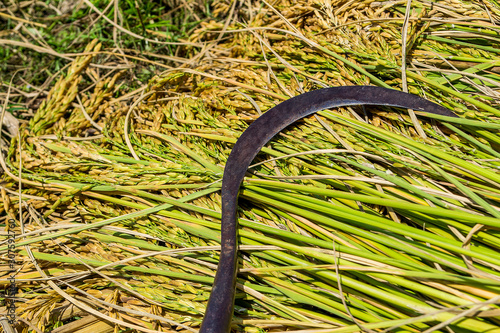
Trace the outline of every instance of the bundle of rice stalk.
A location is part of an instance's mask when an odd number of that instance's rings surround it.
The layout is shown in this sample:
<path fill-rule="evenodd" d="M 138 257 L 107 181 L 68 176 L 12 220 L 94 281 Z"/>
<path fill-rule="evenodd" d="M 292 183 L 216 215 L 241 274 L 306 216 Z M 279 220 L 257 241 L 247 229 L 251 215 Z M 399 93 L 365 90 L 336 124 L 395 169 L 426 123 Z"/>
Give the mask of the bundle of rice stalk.
<path fill-rule="evenodd" d="M 22 207 L 24 228 L 17 244 L 18 258 L 24 262 L 16 277 L 22 303 L 18 305 L 19 317 L 44 331 L 76 319 L 109 324 L 108 330 L 165 331 L 197 331 L 201 322 L 216 268 L 220 238 L 220 181 L 226 160 L 236 140 L 254 119 L 277 103 L 303 92 L 329 86 L 368 84 L 409 91 L 452 109 L 460 118 L 450 119 L 389 108 L 345 108 L 327 110 L 291 125 L 262 149 L 241 188 L 239 204 L 240 264 L 233 329 L 238 332 L 500 332 L 500 231 L 500 203 L 498 91 L 498 21 L 500 8 L 496 2 L 441 1 L 383 2 L 320 2 L 304 0 L 269 4 L 265 2 L 216 2 L 214 12 L 220 20 L 204 24 L 191 38 L 210 46 L 192 56 L 193 68 L 174 68 L 151 80 L 144 94 L 130 106 L 112 96 L 117 77 L 100 82 L 91 95 L 82 94 L 82 107 L 71 108 L 77 76 L 91 59 L 76 59 L 69 75 L 59 81 L 18 142 L 14 139 L 4 165 L 6 189 L 22 184 L 21 206 L 16 195 L 2 189 L 3 208 L 9 218 L 16 219 Z M 102 135 L 88 136 L 98 129 Z"/>

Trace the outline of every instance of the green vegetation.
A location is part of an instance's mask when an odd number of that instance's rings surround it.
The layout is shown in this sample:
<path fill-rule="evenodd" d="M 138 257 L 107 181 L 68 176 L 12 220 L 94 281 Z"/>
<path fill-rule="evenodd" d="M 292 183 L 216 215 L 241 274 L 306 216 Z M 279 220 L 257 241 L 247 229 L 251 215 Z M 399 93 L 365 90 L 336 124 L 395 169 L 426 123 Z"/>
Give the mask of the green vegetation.
<path fill-rule="evenodd" d="M 262 149 L 241 188 L 239 204 L 240 268 L 233 330 L 240 332 L 500 332 L 500 209 L 499 32 L 500 6 L 494 1 L 411 1 L 409 10 L 404 2 L 346 1 L 323 3 L 308 0 L 291 2 L 218 2 L 208 5 L 187 1 L 174 6 L 118 2 L 123 18 L 115 40 L 112 25 L 100 18 L 82 37 L 49 37 L 66 41 L 50 47 L 60 54 L 71 54 L 70 59 L 31 50 L 26 53 L 44 60 L 54 76 L 33 115 L 27 114 L 19 135 L 11 138 L 1 160 L 4 171 L 0 206 L 6 219 L 18 220 L 21 199 L 24 229 L 17 227 L 17 258 L 24 264 L 15 276 L 23 302 L 18 304 L 19 316 L 41 329 L 80 332 L 89 324 L 95 332 L 197 331 L 201 322 L 217 264 L 220 235 L 220 186 L 223 168 L 235 141 L 253 120 L 277 103 L 303 92 L 327 86 L 366 84 L 385 86 L 417 94 L 454 110 L 459 120 L 389 108 L 357 107 L 328 110 L 290 126 Z M 22 76 L 15 76 L 9 108 L 31 107 L 18 85 Z M 108 5 L 107 18 L 114 20 L 114 2 L 91 2 L 102 12 Z M 41 66 L 28 83 L 41 82 L 50 75 Z M 84 6 L 71 15 L 96 18 L 96 11 Z M 152 39 L 169 34 L 160 41 L 178 41 L 181 45 L 152 44 L 141 37 Z M 25 64 L 13 55 L 4 70 L 12 75 L 12 60 Z M 36 331 L 25 323 L 18 324 L 22 332 Z M 1 52 L 13 54 L 18 47 L 11 45 Z M 0 254 L 8 249 L 1 243 Z"/>

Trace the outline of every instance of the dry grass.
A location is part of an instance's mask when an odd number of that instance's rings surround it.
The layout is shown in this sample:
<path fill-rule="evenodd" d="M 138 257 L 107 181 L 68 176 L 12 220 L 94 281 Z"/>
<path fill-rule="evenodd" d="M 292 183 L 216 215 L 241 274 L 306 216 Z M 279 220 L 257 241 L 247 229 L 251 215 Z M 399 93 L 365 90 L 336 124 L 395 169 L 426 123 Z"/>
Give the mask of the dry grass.
<path fill-rule="evenodd" d="M 87 332 L 152 331 L 195 331 L 199 328 L 218 258 L 220 197 L 218 193 L 223 167 L 234 142 L 253 119 L 286 98 L 327 86 L 371 84 L 406 90 L 445 105 L 462 117 L 457 123 L 420 118 L 418 123 L 403 111 L 381 108 L 349 108 L 327 111 L 291 126 L 262 150 L 241 193 L 241 268 L 235 320 L 235 331 L 304 332 L 446 332 L 499 331 L 499 251 L 500 203 L 498 95 L 498 22 L 500 7 L 494 2 L 474 3 L 456 0 L 433 3 L 422 1 L 374 2 L 353 2 L 217 2 L 212 9 L 217 19 L 201 23 L 183 46 L 185 54 L 171 59 L 178 62 L 133 92 L 119 90 L 128 69 L 105 63 L 122 56 L 130 58 L 133 52 L 103 52 L 95 41 L 65 69 L 29 122 L 22 125 L 19 138 L 13 136 L 3 163 L 2 207 L 6 218 L 21 221 L 17 228 L 20 266 L 15 275 L 21 301 L 17 305 L 19 331 Z M 462 45 L 463 35 L 469 37 L 469 45 Z M 81 86 L 82 74 L 91 80 Z"/>

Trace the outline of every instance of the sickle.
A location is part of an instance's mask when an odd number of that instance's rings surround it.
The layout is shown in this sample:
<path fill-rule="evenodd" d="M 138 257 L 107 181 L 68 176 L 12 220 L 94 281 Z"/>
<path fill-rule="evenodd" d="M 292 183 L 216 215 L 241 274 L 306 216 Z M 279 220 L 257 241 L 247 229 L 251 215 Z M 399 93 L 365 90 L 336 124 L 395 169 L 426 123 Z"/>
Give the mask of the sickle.
<path fill-rule="evenodd" d="M 224 170 L 221 193 L 222 199 L 221 240 L 221 250 L 220 259 L 214 283 L 205 314 L 199 333 L 229 333 L 233 312 L 237 265 L 237 221 L 236 217 L 237 199 L 240 185 L 250 164 L 261 149 L 269 140 L 287 126 L 308 115 L 329 108 L 353 105 L 377 105 L 407 108 L 445 116 L 456 117 L 451 111 L 439 105 L 417 96 L 395 90 L 373 86 L 345 86 L 321 89 L 305 93 L 284 101 L 266 112 L 255 121 L 245 130 L 237 141 L 229 156 Z"/>

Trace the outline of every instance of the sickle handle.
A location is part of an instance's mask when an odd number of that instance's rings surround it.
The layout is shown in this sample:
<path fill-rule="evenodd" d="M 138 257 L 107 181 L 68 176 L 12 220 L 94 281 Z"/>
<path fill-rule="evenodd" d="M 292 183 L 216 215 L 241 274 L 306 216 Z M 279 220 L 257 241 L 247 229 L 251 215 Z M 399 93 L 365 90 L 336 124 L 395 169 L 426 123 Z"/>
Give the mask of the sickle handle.
<path fill-rule="evenodd" d="M 221 251 L 219 264 L 203 322 L 199 333 L 226 333 L 230 331 L 230 326 L 233 313 L 237 265 L 237 221 L 236 217 L 237 199 L 240 185 L 250 164 L 261 149 L 269 140 L 287 126 L 306 116 L 325 109 L 336 107 L 355 105 L 375 105 L 399 107 L 452 117 L 458 117 L 449 110 L 437 104 L 417 96 L 395 90 L 373 86 L 344 86 L 321 89 L 305 93 L 284 101 L 266 112 L 250 125 L 242 134 L 231 151 L 224 170 L 222 185 Z"/>

